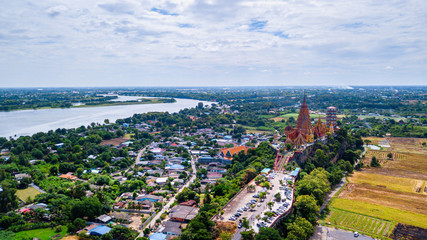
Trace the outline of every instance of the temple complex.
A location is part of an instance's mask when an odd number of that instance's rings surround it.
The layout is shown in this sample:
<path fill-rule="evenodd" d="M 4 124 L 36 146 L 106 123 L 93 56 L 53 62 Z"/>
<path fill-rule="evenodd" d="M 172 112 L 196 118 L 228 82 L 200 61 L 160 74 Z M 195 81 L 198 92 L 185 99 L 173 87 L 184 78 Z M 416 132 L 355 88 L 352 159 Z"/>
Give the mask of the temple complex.
<path fill-rule="evenodd" d="M 314 142 L 314 138 L 319 139 L 326 137 L 326 134 L 329 133 L 333 134 L 336 127 L 336 117 L 335 122 L 332 121 L 329 126 L 324 124 L 321 120 L 320 115 L 315 125 L 312 126 L 308 108 L 305 95 L 304 94 L 303 102 L 300 109 L 295 129 L 288 125 L 284 130 L 287 137 L 286 143 L 291 143 L 292 145 L 299 146 L 305 145 L 305 144 Z M 334 108 L 335 112 L 335 117 L 336 115 L 336 108 Z"/>
<path fill-rule="evenodd" d="M 293 131 L 288 134 L 287 133 L 287 138 L 286 143 L 291 143 L 294 145 L 300 146 L 305 144 L 308 143 L 312 143 L 314 140 L 313 132 L 310 115 L 309 114 L 309 110 L 306 101 L 306 97 L 304 94 L 303 102 L 300 108 L 299 114 L 298 116 L 296 125 Z M 290 129 L 286 126 L 285 130 L 289 131 Z"/>

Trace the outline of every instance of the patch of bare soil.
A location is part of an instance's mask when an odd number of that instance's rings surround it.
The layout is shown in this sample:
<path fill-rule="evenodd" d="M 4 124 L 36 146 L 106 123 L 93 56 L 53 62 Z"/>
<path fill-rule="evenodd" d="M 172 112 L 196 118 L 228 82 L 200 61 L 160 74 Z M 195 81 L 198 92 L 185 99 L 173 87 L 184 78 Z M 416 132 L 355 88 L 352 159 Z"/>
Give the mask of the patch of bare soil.
<path fill-rule="evenodd" d="M 399 223 L 396 226 L 393 230 L 392 234 L 389 236 L 394 240 L 401 240 L 403 239 L 408 240 L 412 240 L 427 239 L 427 229 L 422 228 L 409 225 L 407 225 Z"/>

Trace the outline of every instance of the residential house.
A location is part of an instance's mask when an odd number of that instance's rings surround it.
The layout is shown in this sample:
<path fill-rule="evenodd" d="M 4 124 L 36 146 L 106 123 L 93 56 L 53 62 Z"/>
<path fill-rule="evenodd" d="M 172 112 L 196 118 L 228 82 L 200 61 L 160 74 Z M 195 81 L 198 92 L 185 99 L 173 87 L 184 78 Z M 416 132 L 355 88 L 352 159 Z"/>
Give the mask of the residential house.
<path fill-rule="evenodd" d="M 214 157 L 212 157 L 208 155 L 204 155 L 197 159 L 200 164 L 208 164 L 214 162 L 216 162 L 224 164 L 224 165 L 231 164 L 232 162 L 231 160 L 222 158 Z"/>
<path fill-rule="evenodd" d="M 96 220 L 97 222 L 106 224 L 107 223 L 113 220 L 112 219 L 110 216 L 106 215 L 102 215 L 96 218 Z"/>
<path fill-rule="evenodd" d="M 197 204 L 195 200 L 188 200 L 190 201 L 183 202 L 178 205 L 180 205 L 192 207 L 195 207 L 196 205 Z"/>
<path fill-rule="evenodd" d="M 30 175 L 25 173 L 20 173 L 22 174 L 15 174 L 15 179 L 18 181 L 22 180 L 24 178 L 31 178 L 31 177 Z"/>
<path fill-rule="evenodd" d="M 181 223 L 177 222 L 170 221 L 166 221 L 162 226 L 161 228 L 160 226 L 159 232 L 160 232 L 167 235 L 177 236 L 181 235 Z"/>
<path fill-rule="evenodd" d="M 233 156 L 233 155 L 237 154 L 242 151 L 246 152 L 245 153 L 251 148 L 244 146 L 235 146 L 237 147 L 227 148 L 220 149 L 220 154 L 219 152 L 220 157 L 224 158 L 225 159 L 232 160 Z"/>
<path fill-rule="evenodd" d="M 91 235 L 98 236 L 102 236 L 110 232 L 111 230 L 111 228 L 103 225 L 99 226 L 98 226 L 87 232 Z"/>
<path fill-rule="evenodd" d="M 76 176 L 68 174 L 63 174 L 59 176 L 59 178 L 73 180 L 77 180 L 78 178 Z"/>
<path fill-rule="evenodd" d="M 188 222 L 196 216 L 198 212 L 198 208 L 194 207 L 185 206 L 181 205 L 178 205 L 171 209 L 170 214 L 171 215 L 169 215 L 172 221 L 183 222 Z"/>
<path fill-rule="evenodd" d="M 148 194 L 146 195 L 141 195 L 137 196 L 135 200 L 138 201 L 142 201 L 147 200 L 153 202 L 162 202 L 163 198 L 161 196 L 157 196 Z"/>
<path fill-rule="evenodd" d="M 165 185 L 167 183 L 168 179 L 167 177 L 163 177 L 161 178 L 157 178 L 156 180 L 156 184 L 161 185 Z"/>
<path fill-rule="evenodd" d="M 149 240 L 165 240 L 167 239 L 167 235 L 162 233 L 153 233 L 149 238 Z"/>

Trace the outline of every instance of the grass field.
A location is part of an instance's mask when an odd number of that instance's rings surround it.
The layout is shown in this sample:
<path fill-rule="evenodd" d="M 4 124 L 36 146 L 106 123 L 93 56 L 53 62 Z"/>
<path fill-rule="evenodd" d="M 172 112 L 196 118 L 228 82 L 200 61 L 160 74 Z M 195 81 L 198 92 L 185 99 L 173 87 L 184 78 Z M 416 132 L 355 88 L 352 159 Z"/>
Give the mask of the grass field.
<path fill-rule="evenodd" d="M 401 120 L 405 122 L 406 122 L 406 118 L 402 117 L 398 118 L 399 117 L 390 117 L 381 115 L 377 116 L 363 115 L 357 115 L 358 118 L 363 120 L 364 119 L 371 118 L 382 119 L 386 118 L 389 119 L 393 119 L 397 122 L 399 122 Z"/>
<path fill-rule="evenodd" d="M 67 235 L 67 231 L 66 227 L 63 227 L 61 232 L 60 233 L 56 233 L 53 229 L 49 228 L 37 229 L 25 231 L 17 232 L 14 239 L 19 240 L 23 239 L 32 238 L 31 239 L 35 237 L 39 238 L 41 240 L 47 240 L 60 239 L 65 236 Z"/>
<path fill-rule="evenodd" d="M 16 194 L 18 198 L 19 198 L 25 202 L 27 201 L 28 197 L 31 197 L 31 199 L 34 199 L 34 197 L 41 193 L 41 192 L 32 187 L 28 187 L 28 188 L 20 190 L 17 190 Z"/>
<path fill-rule="evenodd" d="M 379 238 L 388 236 L 393 228 L 396 224 L 394 222 L 378 218 L 376 218 L 356 213 L 337 209 L 332 210 L 330 216 L 324 221 L 329 223 L 334 226 L 340 226 L 345 228 L 349 230 L 356 231 L 372 236 L 378 237 Z"/>
<path fill-rule="evenodd" d="M 298 117 L 298 113 L 289 113 L 285 114 L 278 116 L 283 119 L 287 120 L 291 117 L 292 117 L 296 120 Z"/>
<path fill-rule="evenodd" d="M 372 217 L 390 221 L 403 223 L 424 228 L 427 228 L 427 215 L 414 213 L 408 211 L 404 211 L 397 209 L 383 206 L 375 204 L 367 203 L 362 201 L 358 201 L 340 198 L 334 198 L 332 204 L 331 211 L 338 210 L 342 210 L 356 213 Z"/>
<path fill-rule="evenodd" d="M 124 137 L 126 139 L 133 139 L 134 135 L 135 134 L 125 134 Z"/>

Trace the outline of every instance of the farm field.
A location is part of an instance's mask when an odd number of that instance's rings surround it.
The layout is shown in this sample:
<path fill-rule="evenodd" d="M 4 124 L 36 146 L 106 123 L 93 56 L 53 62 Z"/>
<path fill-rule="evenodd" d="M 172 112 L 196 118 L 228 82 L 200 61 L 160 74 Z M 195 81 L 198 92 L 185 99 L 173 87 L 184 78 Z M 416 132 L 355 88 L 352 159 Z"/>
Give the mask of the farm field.
<path fill-rule="evenodd" d="M 31 197 L 31 199 L 34 199 L 34 197 L 41 193 L 41 192 L 32 187 L 27 187 L 29 188 L 17 190 L 16 195 L 18 198 L 25 202 L 27 201 L 28 197 Z"/>
<path fill-rule="evenodd" d="M 363 172 L 354 172 L 348 179 L 348 183 L 354 183 L 364 185 L 366 184 L 379 187 L 383 189 L 400 191 L 413 193 L 424 184 L 425 181 L 408 178 L 398 177 L 385 175 L 381 175 Z"/>
<path fill-rule="evenodd" d="M 369 235 L 377 237 L 384 237 L 389 235 L 394 227 L 396 223 L 382 219 L 368 216 L 352 212 L 342 210 L 334 209 L 329 216 L 325 221 L 329 223 L 333 226 L 340 226 L 352 231 L 357 231 Z"/>
<path fill-rule="evenodd" d="M 363 201 L 357 200 L 352 200 L 341 198 L 335 198 L 332 202 L 331 212 L 335 210 L 341 210 L 348 211 L 372 217 L 390 221 L 397 223 L 403 223 L 424 228 L 427 228 L 427 215 L 406 211 L 401 210 L 376 204 L 368 203 Z"/>
<path fill-rule="evenodd" d="M 29 239 L 31 239 L 35 236 L 41 240 L 61 239 L 63 237 L 67 234 L 67 229 L 66 227 L 62 227 L 62 231 L 58 233 L 55 232 L 54 229 L 48 228 L 30 230 L 18 232 L 15 235 L 14 239 L 18 240 L 31 238 Z"/>
<path fill-rule="evenodd" d="M 342 228 L 357 230 L 374 237 L 385 237 L 390 236 L 392 228 L 384 232 L 373 231 L 359 226 L 357 221 L 349 221 L 339 216 L 342 215 L 350 219 L 356 218 L 357 213 L 366 217 L 377 218 L 392 223 L 393 227 L 400 223 L 427 229 L 427 149 L 421 144 L 427 141 L 427 139 L 405 138 L 368 138 L 372 144 L 378 145 L 386 140 L 390 143 L 390 148 L 385 148 L 385 151 L 379 150 L 368 150 L 365 155 L 363 162 L 365 166 L 369 166 L 371 160 L 374 155 L 381 163 L 381 167 L 366 167 L 360 171 L 356 171 L 347 177 L 347 183 L 337 197 L 332 200 L 330 204 L 331 213 L 327 218 L 332 224 Z M 394 154 L 390 160 L 386 155 L 390 153 Z M 350 213 L 355 215 L 347 216 Z"/>

